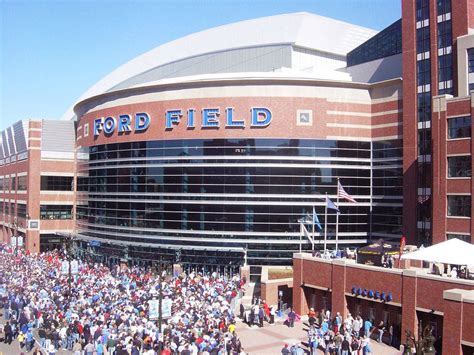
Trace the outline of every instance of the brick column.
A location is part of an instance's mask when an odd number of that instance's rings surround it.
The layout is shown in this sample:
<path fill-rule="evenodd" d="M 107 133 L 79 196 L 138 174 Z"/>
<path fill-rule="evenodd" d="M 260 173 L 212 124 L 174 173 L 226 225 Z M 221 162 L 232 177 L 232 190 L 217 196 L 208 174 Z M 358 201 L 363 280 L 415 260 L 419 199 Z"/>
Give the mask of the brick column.
<path fill-rule="evenodd" d="M 443 297 L 445 301 L 444 309 L 443 330 L 443 353 L 456 355 L 462 353 L 461 344 L 463 328 L 462 330 L 463 320 L 463 295 L 466 290 L 456 289 L 452 289 L 443 291 Z"/>
<path fill-rule="evenodd" d="M 346 261 L 343 259 L 337 259 L 332 262 L 332 298 L 331 296 L 332 304 L 332 316 L 339 312 L 344 320 L 347 314 L 347 303 L 345 294 L 346 278 Z"/>
<path fill-rule="evenodd" d="M 301 287 L 304 279 L 302 273 L 302 262 L 303 264 L 302 254 L 293 254 L 293 304 L 292 304 L 294 311 L 298 314 L 307 314 L 307 307 L 306 300 L 303 287 Z"/>
<path fill-rule="evenodd" d="M 407 331 L 411 332 L 412 335 L 417 336 L 418 332 L 418 322 L 416 313 L 417 293 L 417 274 L 416 270 L 410 269 L 404 269 L 402 275 L 402 322 L 401 335 L 402 345 L 405 341 Z"/>

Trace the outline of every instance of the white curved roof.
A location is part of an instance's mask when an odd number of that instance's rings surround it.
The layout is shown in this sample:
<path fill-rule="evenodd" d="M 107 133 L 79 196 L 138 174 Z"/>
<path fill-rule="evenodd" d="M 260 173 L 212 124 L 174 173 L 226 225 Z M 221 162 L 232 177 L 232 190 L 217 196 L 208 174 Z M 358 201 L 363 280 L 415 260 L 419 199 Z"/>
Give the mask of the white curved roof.
<path fill-rule="evenodd" d="M 350 51 L 377 33 L 377 31 L 321 16 L 302 12 L 253 19 L 221 26 L 198 32 L 164 44 L 153 49 L 137 57 L 117 68 L 86 91 L 78 100 L 79 101 L 108 91 L 122 82 L 128 79 L 163 65 L 208 53 L 219 52 L 233 49 L 286 44 L 341 56 L 345 56 Z M 61 119 L 73 119 L 72 105 Z"/>

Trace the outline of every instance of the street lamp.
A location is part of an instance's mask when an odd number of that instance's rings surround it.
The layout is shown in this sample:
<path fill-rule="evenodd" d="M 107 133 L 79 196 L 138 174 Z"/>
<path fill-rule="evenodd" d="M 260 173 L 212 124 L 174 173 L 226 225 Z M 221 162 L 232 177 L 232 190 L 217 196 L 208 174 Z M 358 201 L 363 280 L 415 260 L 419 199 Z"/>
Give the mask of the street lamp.
<path fill-rule="evenodd" d="M 73 237 L 71 233 L 67 234 L 62 235 L 64 236 L 65 249 L 68 265 L 68 296 L 71 297 L 72 281 L 72 269 L 71 265 L 72 253 L 72 247 Z"/>
<path fill-rule="evenodd" d="M 18 251 L 18 221 L 16 216 L 15 215 L 13 225 L 15 233 L 14 238 L 15 236 L 15 255 L 17 255 Z"/>

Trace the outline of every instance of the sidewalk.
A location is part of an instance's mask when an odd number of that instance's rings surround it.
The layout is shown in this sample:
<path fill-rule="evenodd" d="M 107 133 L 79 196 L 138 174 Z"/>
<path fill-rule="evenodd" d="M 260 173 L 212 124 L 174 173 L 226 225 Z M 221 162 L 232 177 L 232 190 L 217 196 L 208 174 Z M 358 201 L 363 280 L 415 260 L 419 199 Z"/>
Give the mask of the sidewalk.
<path fill-rule="evenodd" d="M 296 343 L 303 343 L 301 347 L 308 353 L 306 346 L 307 338 L 306 331 L 303 330 L 303 322 L 296 322 L 294 328 L 290 328 L 282 324 L 282 320 L 277 320 L 273 326 L 265 322 L 263 328 L 259 328 L 255 326 L 249 327 L 244 323 L 238 320 L 236 331 L 240 339 L 246 353 L 252 355 L 279 355 L 285 343 L 290 346 Z M 371 341 L 371 345 L 374 355 L 400 355 L 402 353 L 394 348 L 384 344 L 380 344 L 375 341 Z M 325 354 L 320 349 L 317 354 Z"/>

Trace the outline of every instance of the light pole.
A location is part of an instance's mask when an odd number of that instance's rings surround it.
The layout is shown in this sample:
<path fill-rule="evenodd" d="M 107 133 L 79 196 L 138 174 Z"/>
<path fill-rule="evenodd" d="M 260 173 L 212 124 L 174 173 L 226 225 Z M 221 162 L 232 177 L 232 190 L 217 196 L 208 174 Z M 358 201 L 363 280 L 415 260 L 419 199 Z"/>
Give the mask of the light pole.
<path fill-rule="evenodd" d="M 15 236 L 15 255 L 17 255 L 18 251 L 18 221 L 16 216 L 15 215 L 13 225 L 15 233 L 14 238 Z"/>

